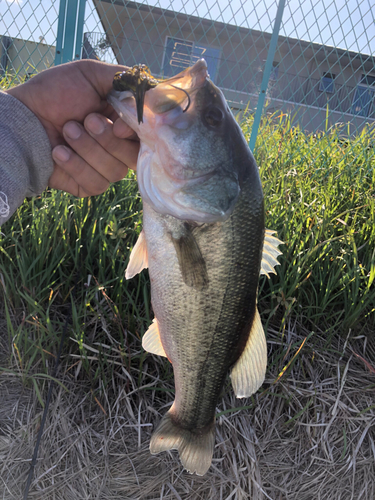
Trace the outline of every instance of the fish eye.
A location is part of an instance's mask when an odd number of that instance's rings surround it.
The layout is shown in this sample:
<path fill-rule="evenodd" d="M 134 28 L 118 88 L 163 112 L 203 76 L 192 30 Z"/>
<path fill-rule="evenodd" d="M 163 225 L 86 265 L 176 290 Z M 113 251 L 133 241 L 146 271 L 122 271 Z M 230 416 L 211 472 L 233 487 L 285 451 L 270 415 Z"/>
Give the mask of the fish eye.
<path fill-rule="evenodd" d="M 224 114 L 222 110 L 219 107 L 215 106 L 211 106 L 205 110 L 204 113 L 204 118 L 207 124 L 213 127 L 216 127 L 220 125 L 224 118 Z"/>

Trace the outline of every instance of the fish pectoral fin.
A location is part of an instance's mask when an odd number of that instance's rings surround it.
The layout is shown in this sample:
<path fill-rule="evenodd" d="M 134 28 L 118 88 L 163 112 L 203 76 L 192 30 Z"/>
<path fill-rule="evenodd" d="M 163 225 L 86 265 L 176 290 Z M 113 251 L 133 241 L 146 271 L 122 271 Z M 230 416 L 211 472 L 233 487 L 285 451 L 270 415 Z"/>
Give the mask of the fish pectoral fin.
<path fill-rule="evenodd" d="M 249 397 L 258 390 L 264 381 L 267 363 L 267 348 L 265 336 L 258 310 L 256 309 L 253 323 L 246 346 L 240 357 L 232 369 L 230 375 L 233 388 L 237 398 Z"/>
<path fill-rule="evenodd" d="M 202 255 L 199 247 L 194 236 L 189 228 L 185 228 L 183 233 L 179 238 L 171 237 L 174 245 L 183 279 L 187 286 L 200 290 L 205 289 L 208 285 L 208 276 L 205 261 Z"/>
<path fill-rule="evenodd" d="M 152 435 L 150 445 L 150 451 L 152 455 L 165 451 L 174 449 L 178 450 L 179 456 L 182 464 L 187 471 L 192 474 L 195 473 L 201 476 L 205 474 L 211 465 L 214 448 L 215 434 L 215 421 L 201 429 L 186 429 L 182 427 L 175 422 L 171 414 L 172 407 L 162 419 L 157 429 Z"/>
<path fill-rule="evenodd" d="M 137 274 L 148 267 L 148 261 L 146 241 L 145 237 L 144 230 L 142 230 L 134 247 L 131 253 L 125 275 L 126 279 L 131 279 Z"/>
<path fill-rule="evenodd" d="M 153 322 L 150 326 L 145 334 L 142 339 L 142 347 L 148 352 L 158 355 L 162 356 L 167 357 L 167 356 L 162 345 L 159 331 L 158 324 L 156 318 L 154 318 Z"/>
<path fill-rule="evenodd" d="M 261 263 L 261 267 L 260 274 L 265 274 L 269 278 L 269 274 L 272 273 L 277 274 L 273 266 L 280 265 L 277 259 L 277 257 L 283 253 L 278 250 L 278 245 L 284 244 L 283 242 L 273 235 L 277 232 L 266 229 Z"/>

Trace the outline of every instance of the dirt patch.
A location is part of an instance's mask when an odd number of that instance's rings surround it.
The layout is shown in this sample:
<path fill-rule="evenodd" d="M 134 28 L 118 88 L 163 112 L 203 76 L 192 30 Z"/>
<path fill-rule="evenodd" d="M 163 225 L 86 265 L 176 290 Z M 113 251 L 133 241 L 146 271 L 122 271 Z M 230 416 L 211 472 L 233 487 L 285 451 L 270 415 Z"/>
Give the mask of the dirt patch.
<path fill-rule="evenodd" d="M 152 429 L 167 409 L 165 394 L 159 398 L 158 391 L 137 390 L 137 372 L 129 388 L 122 377 L 114 378 L 111 388 L 104 391 L 100 402 L 93 397 L 88 381 L 76 379 L 68 369 L 73 360 L 63 359 L 58 378 L 67 387 L 55 386 L 29 498 L 41 500 L 112 499 L 172 499 L 239 499 L 305 500 L 318 499 L 369 500 L 375 498 L 375 375 L 370 369 L 375 366 L 375 339 L 368 337 L 337 339 L 329 350 L 320 348 L 324 343 L 324 337 L 313 336 L 314 343 L 306 343 L 289 371 L 275 383 L 282 368 L 297 350 L 296 345 L 309 334 L 301 327 L 289 325 L 284 337 L 286 357 L 276 363 L 274 357 L 277 348 L 280 353 L 280 334 L 272 329 L 268 332 L 270 363 L 265 384 L 254 398 L 236 400 L 229 386 L 217 412 L 245 406 L 251 407 L 223 414 L 217 418 L 216 446 L 212 467 L 204 477 L 192 476 L 183 470 L 175 451 L 151 457 L 148 447 Z M 43 411 L 33 385 L 29 383 L 25 386 L 16 370 L 0 373 L 0 495 L 3 500 L 22 499 L 26 480 Z M 8 339 L 4 323 L 0 330 L 0 345 L 3 355 L 0 366 L 9 367 Z M 149 365 L 159 362 L 150 356 Z"/>

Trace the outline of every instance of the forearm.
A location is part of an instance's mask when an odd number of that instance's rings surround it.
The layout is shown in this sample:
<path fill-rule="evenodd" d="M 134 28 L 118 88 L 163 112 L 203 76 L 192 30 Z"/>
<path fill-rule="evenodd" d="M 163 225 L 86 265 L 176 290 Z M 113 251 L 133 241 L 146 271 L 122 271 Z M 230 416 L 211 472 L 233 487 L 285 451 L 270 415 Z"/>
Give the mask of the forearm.
<path fill-rule="evenodd" d="M 35 115 L 17 99 L 6 93 L 0 91 L 0 225 L 10 218 L 13 213 L 26 197 L 40 194 L 46 187 L 53 170 L 53 163 L 51 155 L 51 145 L 43 126 Z"/>

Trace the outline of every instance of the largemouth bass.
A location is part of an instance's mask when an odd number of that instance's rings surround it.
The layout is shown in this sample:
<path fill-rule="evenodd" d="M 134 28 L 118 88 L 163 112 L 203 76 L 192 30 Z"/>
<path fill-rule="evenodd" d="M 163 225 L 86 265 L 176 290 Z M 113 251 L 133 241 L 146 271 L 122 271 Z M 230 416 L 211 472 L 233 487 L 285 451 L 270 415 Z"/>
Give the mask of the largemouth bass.
<path fill-rule="evenodd" d="M 143 346 L 147 351 L 167 357 L 173 366 L 175 382 L 175 400 L 151 438 L 150 449 L 152 454 L 177 448 L 183 466 L 190 472 L 203 476 L 211 465 L 214 446 L 215 410 L 227 375 L 230 369 L 232 384 L 237 397 L 246 397 L 258 390 L 264 380 L 267 361 L 266 342 L 257 307 L 257 291 L 260 272 L 273 273 L 280 241 L 264 228 L 263 194 L 257 166 L 240 128 L 230 110 L 221 91 L 209 80 L 205 61 L 201 60 L 176 76 L 148 89 L 142 97 L 143 112 L 140 124 L 134 91 L 112 92 L 108 100 L 127 124 L 137 132 L 141 143 L 137 167 L 137 178 L 143 201 L 143 230 L 132 252 L 126 274 L 129 279 L 148 266 L 151 284 L 151 296 L 155 319 L 143 338 Z M 121 89 L 118 78 L 115 89 Z"/>

